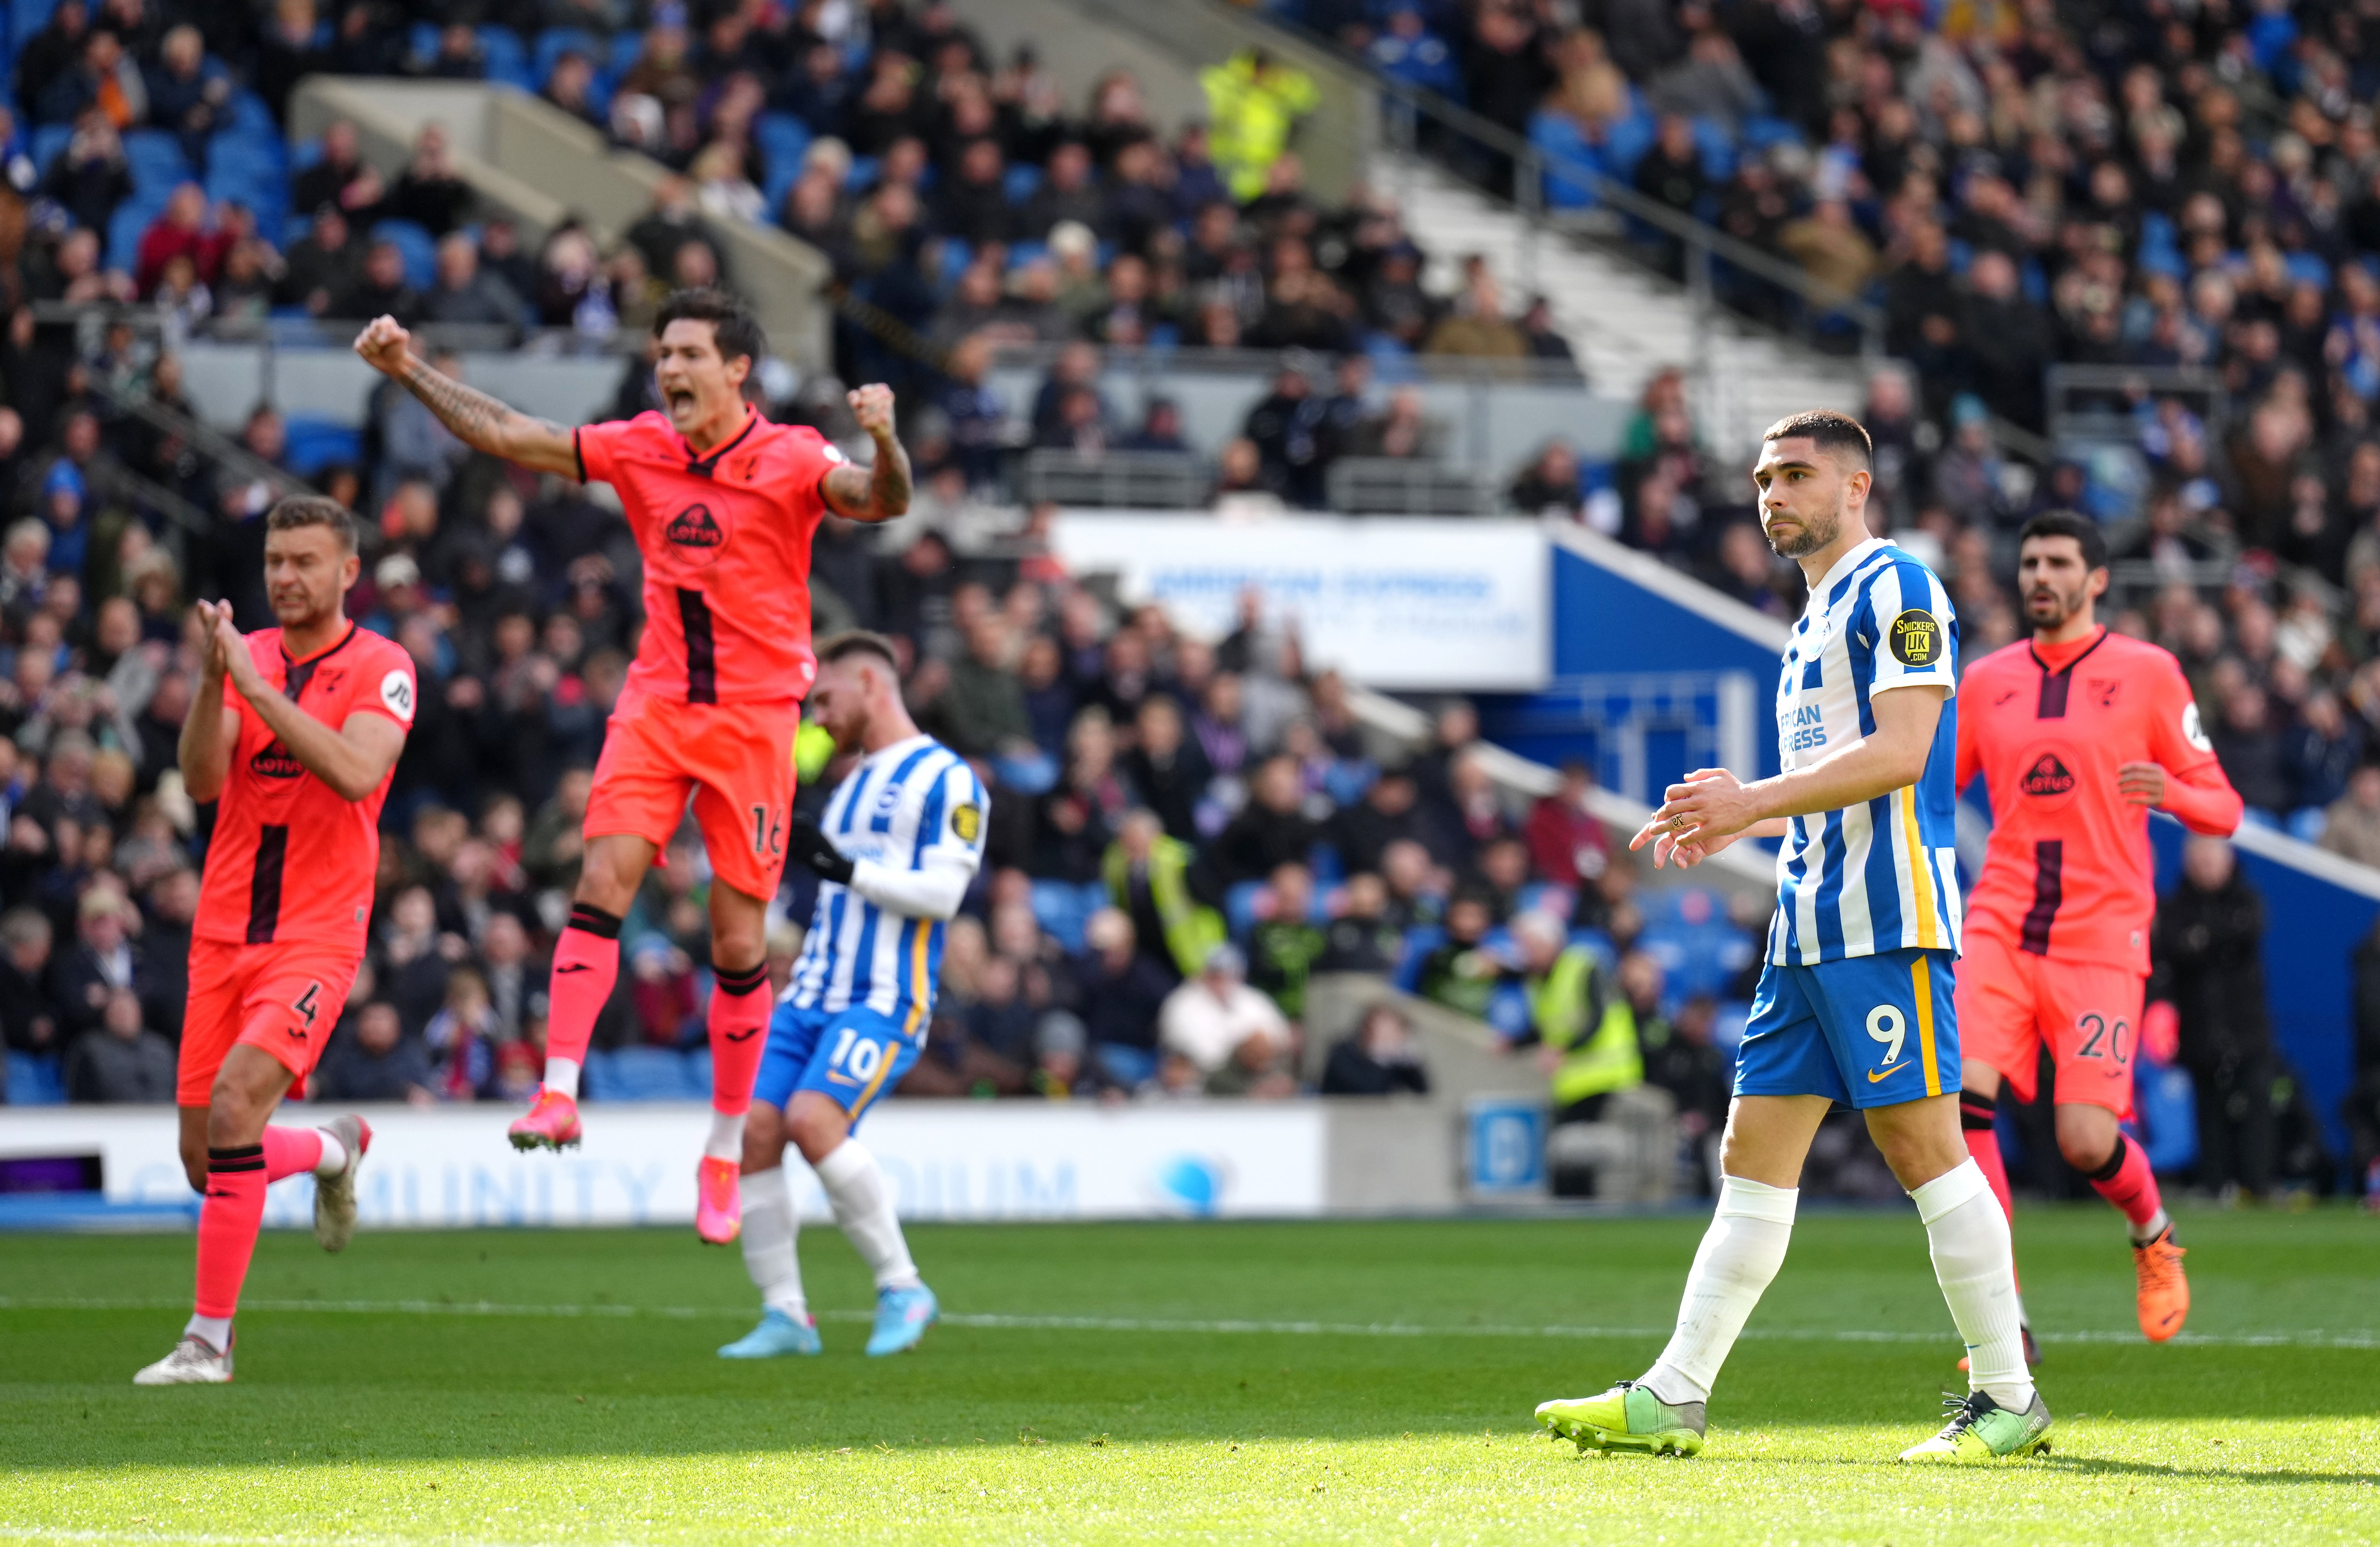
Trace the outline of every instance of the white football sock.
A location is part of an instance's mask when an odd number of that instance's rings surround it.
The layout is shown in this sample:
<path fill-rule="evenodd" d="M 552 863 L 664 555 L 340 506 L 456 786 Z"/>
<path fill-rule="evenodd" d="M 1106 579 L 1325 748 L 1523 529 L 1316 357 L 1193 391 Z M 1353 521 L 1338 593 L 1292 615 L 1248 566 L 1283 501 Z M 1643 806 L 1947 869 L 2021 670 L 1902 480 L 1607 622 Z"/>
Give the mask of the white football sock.
<path fill-rule="evenodd" d="M 547 1090 L 576 1101 L 577 1096 L 581 1068 L 580 1061 L 550 1055 L 545 1062 L 543 1083 Z"/>
<path fill-rule="evenodd" d="M 1937 1280 L 1970 1357 L 1970 1389 L 1985 1392 L 1999 1406 L 2021 1413 L 2031 1406 L 2034 1389 L 2024 1360 L 2010 1229 L 1981 1169 L 1970 1159 L 1910 1193 L 1926 1227 Z"/>
<path fill-rule="evenodd" d="M 872 1271 L 878 1289 L 914 1287 L 921 1283 L 897 1220 L 892 1192 L 871 1153 L 848 1138 L 813 1167 L 827 1194 L 839 1226 Z"/>
<path fill-rule="evenodd" d="M 742 1156 L 746 1114 L 728 1115 L 713 1110 L 710 1134 L 704 1148 L 705 1157 L 740 1162 Z"/>
<path fill-rule="evenodd" d="M 185 1335 L 196 1335 L 201 1338 L 219 1353 L 228 1351 L 232 1323 L 231 1318 L 212 1318 L 194 1314 L 186 1324 Z"/>
<path fill-rule="evenodd" d="M 2128 1231 L 2131 1243 L 2135 1246 L 2144 1245 L 2155 1239 L 2171 1226 L 2172 1222 L 2168 1212 L 2161 1206 L 2147 1223 L 2136 1224 L 2127 1221 Z"/>
<path fill-rule="evenodd" d="M 1711 1385 L 1755 1306 L 1780 1266 L 1787 1251 L 1799 1190 L 1780 1188 L 1732 1175 L 1725 1176 L 1714 1216 L 1694 1261 L 1672 1338 L 1643 1381 L 1661 1400 L 1675 1405 L 1707 1400 Z"/>
<path fill-rule="evenodd" d="M 342 1141 L 328 1128 L 316 1130 L 321 1138 L 322 1154 L 311 1174 L 320 1179 L 336 1176 L 347 1164 L 347 1155 Z"/>
<path fill-rule="evenodd" d="M 797 1322 L 808 1322 L 808 1315 L 795 1249 L 799 1221 L 790 1205 L 789 1188 L 783 1167 L 742 1175 L 740 1188 L 743 1201 L 742 1250 L 747 1272 L 768 1308 L 781 1311 Z"/>

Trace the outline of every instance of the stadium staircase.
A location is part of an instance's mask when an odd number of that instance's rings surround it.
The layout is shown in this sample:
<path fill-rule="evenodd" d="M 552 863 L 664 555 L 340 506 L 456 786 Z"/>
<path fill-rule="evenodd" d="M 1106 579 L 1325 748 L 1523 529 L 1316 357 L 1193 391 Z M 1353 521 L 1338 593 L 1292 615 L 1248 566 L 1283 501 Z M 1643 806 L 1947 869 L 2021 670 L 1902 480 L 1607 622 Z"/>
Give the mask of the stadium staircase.
<path fill-rule="evenodd" d="M 1592 243 L 1537 227 L 1523 213 L 1444 169 L 1421 158 L 1382 150 L 1373 160 L 1373 182 L 1397 198 L 1407 228 L 1430 255 L 1427 281 L 1435 291 L 1455 291 L 1463 257 L 1481 253 L 1505 286 L 1508 306 L 1517 306 L 1522 292 L 1544 293 L 1598 396 L 1635 399 L 1654 375 L 1672 366 L 1687 371 L 1705 442 L 1719 452 L 1752 445 L 1764 426 L 1796 409 L 1823 406 L 1855 411 L 1864 396 L 1864 372 L 1857 362 L 1820 352 L 1782 335 L 1757 328 L 1716 307 L 1700 306 L 1684 286 Z"/>
<path fill-rule="evenodd" d="M 1482 253 L 1503 284 L 1509 308 L 1532 292 L 1545 293 L 1599 396 L 1633 400 L 1655 374 L 1671 367 L 1686 370 L 1704 439 L 1722 454 L 1750 445 L 1767 423 L 1795 409 L 1815 406 L 1856 408 L 1864 392 L 1861 365 L 1742 320 L 1590 234 L 1612 223 L 1613 210 L 1535 218 L 1429 159 L 1398 151 L 1381 133 L 1420 112 L 1458 138 L 1488 131 L 1459 110 L 1391 99 L 1391 89 L 1336 48 L 1222 0 L 1174 0 L 1159 6 L 1121 0 L 954 0 L 955 8 L 998 54 L 1030 42 L 1073 100 L 1083 100 L 1108 69 L 1130 68 L 1160 123 L 1205 113 L 1196 73 L 1240 47 L 1264 47 L 1309 74 L 1318 88 L 1317 112 L 1301 125 L 1296 144 L 1315 196 L 1335 202 L 1366 184 L 1396 197 L 1407 229 L 1429 255 L 1426 282 L 1435 292 L 1456 293 L 1463 256 Z M 1587 203 L 1643 202 L 1626 189 L 1608 188 Z M 1548 183 L 1575 194 L 1585 174 L 1573 170 Z"/>

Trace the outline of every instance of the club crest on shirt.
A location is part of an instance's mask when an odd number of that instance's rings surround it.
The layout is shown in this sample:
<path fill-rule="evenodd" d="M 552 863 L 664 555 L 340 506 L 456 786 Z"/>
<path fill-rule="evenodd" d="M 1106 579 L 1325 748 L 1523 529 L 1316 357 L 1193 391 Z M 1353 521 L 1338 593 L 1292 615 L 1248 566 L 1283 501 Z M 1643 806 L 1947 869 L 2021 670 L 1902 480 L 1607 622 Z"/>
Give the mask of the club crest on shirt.
<path fill-rule="evenodd" d="M 2118 678 L 2091 678 L 2086 680 L 2086 693 L 2102 709 L 2111 708 L 2120 690 L 2121 681 Z"/>
<path fill-rule="evenodd" d="M 664 530 L 664 537 L 692 562 L 702 565 L 714 563 L 726 540 L 725 533 L 707 505 L 698 503 L 689 506 L 670 520 Z"/>
<path fill-rule="evenodd" d="M 1937 619 L 1927 611 L 1913 608 L 1903 611 L 1892 621 L 1888 632 L 1888 644 L 1892 655 L 1904 665 L 1915 667 L 1930 666 L 1940 658 L 1942 648 L 1941 627 Z"/>

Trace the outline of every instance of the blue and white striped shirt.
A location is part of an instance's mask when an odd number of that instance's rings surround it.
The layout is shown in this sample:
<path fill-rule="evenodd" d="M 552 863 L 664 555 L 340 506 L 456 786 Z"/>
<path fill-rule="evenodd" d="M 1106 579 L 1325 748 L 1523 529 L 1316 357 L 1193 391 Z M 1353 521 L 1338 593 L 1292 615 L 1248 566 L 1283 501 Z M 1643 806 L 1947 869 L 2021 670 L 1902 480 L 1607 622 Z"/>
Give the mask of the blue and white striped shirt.
<path fill-rule="evenodd" d="M 1958 950 L 1962 918 L 1955 865 L 1955 699 L 1945 701 L 1927 762 L 1917 782 L 1848 809 L 1791 819 L 1778 861 L 1779 908 L 1771 926 L 1768 960 L 1780 965 L 1809 965 L 1915 947 Z M 1870 539 L 1847 553 L 1815 587 L 1783 658 L 1777 704 L 1781 767 L 1804 768 L 1876 730 L 1873 695 L 1897 688 L 1937 684 L 1955 692 L 1958 624 L 1946 591 L 1934 573 L 1906 551 L 1882 539 Z"/>
<path fill-rule="evenodd" d="M 891 745 L 867 757 L 833 791 L 820 826 L 844 857 L 900 871 L 957 867 L 971 874 L 980 864 L 989 810 L 988 793 L 975 774 L 956 753 L 923 735 Z M 902 1023 L 907 1033 L 922 1038 L 930 1014 L 948 926 L 940 920 L 907 917 L 878 905 L 842 883 L 821 882 L 811 923 L 783 999 L 794 1005 L 832 1013 L 863 1005 Z"/>

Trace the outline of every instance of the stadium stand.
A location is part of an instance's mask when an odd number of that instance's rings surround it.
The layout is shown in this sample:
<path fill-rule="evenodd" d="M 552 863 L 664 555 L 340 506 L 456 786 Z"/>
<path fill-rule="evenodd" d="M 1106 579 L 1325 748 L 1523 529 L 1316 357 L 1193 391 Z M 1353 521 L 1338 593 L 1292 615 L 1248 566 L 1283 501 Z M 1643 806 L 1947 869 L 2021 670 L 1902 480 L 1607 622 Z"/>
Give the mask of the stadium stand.
<path fill-rule="evenodd" d="M 995 1093 L 1181 1086 L 1160 1055 L 1158 1007 L 1217 936 L 1239 942 L 1257 982 L 1290 1004 L 1313 942 L 1421 988 L 1458 897 L 1488 914 L 1465 970 L 1507 1002 L 1521 978 L 1504 921 L 1550 899 L 1611 969 L 1657 968 L 1662 1015 L 1739 1018 L 1755 920 L 1697 890 L 1641 903 L 1626 862 L 1583 876 L 1525 834 L 1586 819 L 1574 796 L 1536 812 L 1479 775 L 1463 707 L 1408 766 L 1263 615 L 1217 641 L 1079 586 L 1050 561 L 1021 501 L 1545 513 L 1587 524 L 1764 613 L 1796 613 L 1800 579 L 1762 544 L 1730 446 L 1699 431 L 1687 373 L 1656 372 L 1632 405 L 1595 399 L 1546 303 L 1374 188 L 1318 198 L 1293 147 L 1306 95 L 1293 69 L 1211 60 L 1209 122 L 1159 124 L 1128 73 L 1071 93 L 1029 54 L 995 59 L 949 4 L 696 9 L 510 4 L 415 19 L 287 0 L 268 18 L 162 0 L 18 0 L 6 30 L 0 443 L 5 848 L 0 999 L 14 1101 L 49 1099 L 86 1008 L 59 997 L 94 895 L 116 898 L 151 1029 L 173 1034 L 176 914 L 204 830 L 172 774 L 174 725 L 189 694 L 186 599 L 227 594 L 257 627 L 256 522 L 273 488 L 310 482 L 372 514 L 376 540 L 354 610 L 420 664 L 425 709 L 398 775 L 370 989 L 421 1054 L 420 1099 L 517 1098 L 535 1077 L 544 947 L 575 869 L 577 810 L 637 622 L 632 546 L 603 506 L 465 455 L 400 396 L 353 418 L 190 400 L 178 357 L 197 347 L 253 349 L 270 379 L 382 311 L 440 327 L 467 358 L 579 359 L 618 382 L 607 415 L 650 403 L 636 343 L 672 283 L 733 275 L 719 230 L 773 223 L 832 262 L 834 375 L 772 375 L 773 412 L 846 433 L 837 381 L 892 380 L 922 470 L 919 516 L 891 536 L 834 527 L 819 544 L 820 616 L 903 640 L 918 712 L 994 778 L 993 859 L 955 937 L 924 1088 Z M 2261 820 L 2379 860 L 2380 646 L 2380 169 L 2361 13 L 2284 5 L 2073 31 L 2058 8 L 1780 0 L 1669 6 L 1276 0 L 1269 11 L 1344 44 L 1405 88 L 1463 104 L 1542 152 L 1541 205 L 1592 215 L 1615 184 L 1771 256 L 1886 318 L 1865 403 L 1890 522 L 1951 580 L 1972 654 L 2015 638 L 2011 534 L 2034 511 L 2075 506 L 2110 523 L 2121 626 L 2182 656 L 2226 765 Z M 568 221 L 533 241 L 480 208 L 437 135 L 376 171 L 339 130 L 292 141 L 294 85 L 319 73 L 465 82 L 533 94 L 671 172 L 609 250 Z M 597 1101 L 682 1095 L 706 976 L 696 853 L 648 884 L 588 1089 Z M 1861 343 L 1722 269 L 1715 289 L 1754 326 L 1810 325 L 1821 349 Z M 1577 228 L 1662 274 L 1679 256 L 1668 227 L 1622 219 Z M 1417 144 L 1501 198 L 1516 167 L 1421 133 Z"/>

